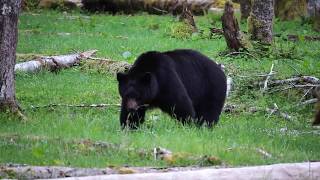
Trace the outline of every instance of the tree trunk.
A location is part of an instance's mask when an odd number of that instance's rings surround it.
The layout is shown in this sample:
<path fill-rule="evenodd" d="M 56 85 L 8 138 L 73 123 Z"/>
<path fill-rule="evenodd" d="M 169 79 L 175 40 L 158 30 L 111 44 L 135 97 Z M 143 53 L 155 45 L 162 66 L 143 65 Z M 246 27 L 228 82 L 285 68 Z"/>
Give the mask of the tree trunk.
<path fill-rule="evenodd" d="M 252 3 L 252 9 L 250 15 L 248 19 L 248 31 L 251 35 L 251 39 L 260 41 L 261 43 L 266 44 L 271 44 L 272 40 L 273 23 L 274 11 L 274 0 L 253 0 Z"/>
<path fill-rule="evenodd" d="M 0 3 L 0 111 L 10 110 L 12 112 L 18 112 L 19 110 L 15 95 L 14 70 L 15 63 L 16 59 L 16 50 L 18 30 L 17 27 L 18 19 L 18 15 L 21 3 L 21 0 L 1 0 Z"/>

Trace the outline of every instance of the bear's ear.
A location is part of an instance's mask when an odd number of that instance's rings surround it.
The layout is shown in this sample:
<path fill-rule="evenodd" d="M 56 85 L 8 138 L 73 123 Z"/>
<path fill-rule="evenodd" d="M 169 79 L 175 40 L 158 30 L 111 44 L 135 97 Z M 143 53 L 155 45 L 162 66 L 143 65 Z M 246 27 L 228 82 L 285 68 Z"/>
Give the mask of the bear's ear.
<path fill-rule="evenodd" d="M 147 72 L 143 74 L 141 78 L 141 82 L 143 82 L 145 84 L 149 84 L 151 80 L 152 76 L 153 75 L 149 72 Z"/>
<path fill-rule="evenodd" d="M 117 78 L 118 82 L 121 82 L 125 80 L 126 76 L 126 74 L 121 72 L 120 72 L 118 73 L 117 74 Z"/>

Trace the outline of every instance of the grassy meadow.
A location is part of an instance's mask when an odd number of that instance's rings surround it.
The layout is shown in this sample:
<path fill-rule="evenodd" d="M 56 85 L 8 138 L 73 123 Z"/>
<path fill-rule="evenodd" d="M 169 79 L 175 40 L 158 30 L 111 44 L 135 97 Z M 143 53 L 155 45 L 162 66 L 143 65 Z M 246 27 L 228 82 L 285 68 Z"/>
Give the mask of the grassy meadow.
<path fill-rule="evenodd" d="M 296 42 L 285 41 L 286 34 L 315 35 L 310 25 L 299 20 L 287 22 L 275 21 L 274 32 L 282 35 L 276 38 L 270 51 L 256 59 L 249 55 L 229 56 L 219 55 L 227 48 L 223 37 L 218 34 L 209 39 L 209 29 L 211 21 L 216 28 L 221 28 L 220 16 L 210 14 L 196 18 L 197 25 L 203 31 L 203 35 L 195 34 L 189 38 L 176 38 L 172 31 L 177 23 L 174 16 L 159 16 L 143 14 L 131 15 L 84 14 L 79 12 L 65 13 L 57 11 L 36 11 L 21 13 L 19 21 L 19 39 L 17 53 L 26 54 L 58 55 L 93 49 L 98 49 L 97 57 L 108 58 L 133 63 L 136 57 L 143 52 L 151 50 L 165 51 L 180 48 L 189 48 L 198 50 L 220 63 L 224 64 L 228 74 L 234 79 L 234 90 L 226 103 L 248 108 L 253 107 L 267 108 L 276 103 L 282 111 L 286 112 L 292 116 L 292 121 L 260 111 L 252 113 L 245 110 L 233 113 L 223 113 L 218 125 L 212 129 L 198 128 L 192 125 L 183 126 L 167 115 L 157 110 L 148 113 L 146 123 L 138 130 L 133 132 L 121 131 L 119 124 L 119 108 L 114 106 L 106 108 L 70 108 L 62 107 L 31 109 L 31 105 L 45 105 L 53 103 L 76 104 L 119 103 L 120 99 L 117 88 L 117 81 L 113 75 L 85 67 L 85 61 L 79 66 L 54 73 L 44 71 L 36 74 L 17 73 L 16 78 L 16 96 L 29 120 L 24 123 L 5 113 L 0 113 L 0 163 L 12 163 L 36 165 L 57 165 L 81 167 L 134 166 L 176 166 L 199 165 L 196 161 L 180 160 L 173 163 L 154 159 L 151 152 L 154 147 L 162 147 L 170 150 L 174 153 L 190 154 L 194 156 L 216 156 L 229 166 L 242 166 L 268 164 L 284 162 L 298 162 L 320 160 L 320 131 L 310 125 L 314 114 L 314 105 L 296 106 L 302 99 L 304 93 L 294 89 L 264 94 L 257 88 L 251 88 L 252 83 L 264 80 L 253 75 L 269 73 L 272 62 L 274 64 L 275 78 L 288 78 L 298 74 L 320 77 L 320 42 L 300 40 Z M 118 148 L 96 147 L 88 144 L 101 141 L 116 144 Z M 267 157 L 258 151 L 259 149 L 269 153 L 272 157 Z M 124 57 L 123 52 L 131 52 L 130 57 Z M 246 31 L 246 25 L 243 21 L 241 28 Z M 77 143 L 85 141 L 90 143 Z"/>

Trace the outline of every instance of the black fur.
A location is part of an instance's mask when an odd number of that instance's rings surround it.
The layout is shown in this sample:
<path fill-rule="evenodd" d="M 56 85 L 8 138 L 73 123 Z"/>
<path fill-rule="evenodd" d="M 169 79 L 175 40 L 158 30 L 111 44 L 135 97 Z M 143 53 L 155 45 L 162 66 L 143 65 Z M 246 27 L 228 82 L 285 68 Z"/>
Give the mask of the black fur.
<path fill-rule="evenodd" d="M 161 53 L 154 51 L 147 52 L 139 56 L 130 70 L 126 73 L 118 73 L 117 78 L 119 82 L 119 91 L 122 98 L 120 121 L 122 128 L 129 126 L 129 128 L 137 128 L 140 124 L 144 122 L 145 111 L 150 108 L 157 107 L 176 118 L 183 123 L 193 120 L 199 126 L 206 122 L 209 127 L 218 122 L 224 103 L 226 96 L 226 78 L 224 73 L 216 63 L 207 57 L 196 51 L 192 50 L 176 50 Z"/>

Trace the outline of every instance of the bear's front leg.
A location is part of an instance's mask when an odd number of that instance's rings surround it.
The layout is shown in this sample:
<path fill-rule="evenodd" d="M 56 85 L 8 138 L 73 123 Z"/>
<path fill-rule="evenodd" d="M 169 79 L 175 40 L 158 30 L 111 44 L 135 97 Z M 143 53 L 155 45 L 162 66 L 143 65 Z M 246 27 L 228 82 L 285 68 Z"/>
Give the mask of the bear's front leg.
<path fill-rule="evenodd" d="M 121 109 L 120 120 L 120 124 L 122 129 L 129 127 L 129 129 L 136 129 L 144 122 L 145 114 L 145 108 L 141 108 L 137 110 L 133 111 L 129 111 L 122 105 Z"/>

